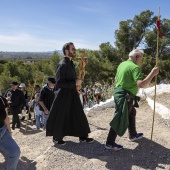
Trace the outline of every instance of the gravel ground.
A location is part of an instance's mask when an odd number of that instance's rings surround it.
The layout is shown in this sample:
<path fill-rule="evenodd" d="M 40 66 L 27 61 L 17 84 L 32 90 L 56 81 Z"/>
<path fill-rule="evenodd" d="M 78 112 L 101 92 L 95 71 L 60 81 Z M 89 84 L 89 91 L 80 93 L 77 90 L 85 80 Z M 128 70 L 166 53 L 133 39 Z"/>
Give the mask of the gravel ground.
<path fill-rule="evenodd" d="M 140 108 L 137 108 L 137 128 L 138 132 L 143 132 L 144 136 L 142 139 L 135 142 L 128 142 L 128 135 L 127 131 L 123 137 L 117 137 L 116 142 L 123 145 L 124 149 L 119 151 L 115 151 L 105 150 L 104 147 L 105 141 L 108 133 L 109 127 L 109 123 L 113 116 L 114 108 L 110 108 L 103 110 L 90 112 L 87 117 L 91 128 L 91 132 L 90 137 L 94 137 L 95 141 L 93 144 L 79 143 L 78 138 L 72 137 L 65 137 L 66 145 L 64 146 L 54 146 L 51 137 L 45 137 L 45 132 L 43 131 L 37 132 L 35 129 L 35 125 L 33 126 L 29 125 L 29 128 L 27 134 L 25 134 L 24 127 L 17 129 L 13 132 L 13 136 L 17 142 L 21 149 L 21 155 L 17 170 L 67 170 L 108 170 L 106 169 L 115 170 L 141 170 L 145 169 L 150 170 L 170 170 L 170 125 L 168 120 L 164 120 L 156 113 L 155 117 L 153 139 L 152 143 L 150 139 L 151 138 L 152 116 L 153 112 L 145 101 L 141 101 L 140 104 Z M 3 170 L 4 168 L 4 159 L 0 154 L 0 169 Z"/>

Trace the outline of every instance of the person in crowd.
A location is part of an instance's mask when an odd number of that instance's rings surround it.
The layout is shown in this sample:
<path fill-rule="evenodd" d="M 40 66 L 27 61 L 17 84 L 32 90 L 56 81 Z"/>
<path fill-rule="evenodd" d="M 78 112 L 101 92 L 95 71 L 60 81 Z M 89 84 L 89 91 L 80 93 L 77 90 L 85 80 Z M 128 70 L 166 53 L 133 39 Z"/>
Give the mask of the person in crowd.
<path fill-rule="evenodd" d="M 29 106 L 32 107 L 33 107 L 34 113 L 35 114 L 36 126 L 37 130 L 40 130 L 41 124 L 42 121 L 43 123 L 43 112 L 44 111 L 40 110 L 39 101 L 39 93 L 36 93 L 35 95 L 35 99 L 33 99 L 33 100 L 29 102 Z"/>
<path fill-rule="evenodd" d="M 27 111 L 25 107 L 23 110 L 22 108 L 21 114 L 18 115 L 21 117 L 18 117 L 22 120 L 25 120 L 26 114 L 28 113 L 28 109 Z"/>
<path fill-rule="evenodd" d="M 95 90 L 95 96 L 97 104 L 99 104 L 101 99 L 101 93 L 102 95 L 101 87 L 99 86 L 97 86 Z"/>
<path fill-rule="evenodd" d="M 167 80 L 167 84 L 170 84 L 170 77 L 168 77 Z"/>
<path fill-rule="evenodd" d="M 76 86 L 76 87 L 78 91 L 79 95 L 83 108 L 84 109 L 86 105 L 86 93 L 85 93 L 83 88 L 81 86 L 77 85 Z"/>
<path fill-rule="evenodd" d="M 8 170 L 16 170 L 20 155 L 20 149 L 16 142 L 15 141 L 12 137 L 11 134 L 11 130 L 9 122 L 7 107 L 8 106 L 6 98 L 5 98 L 2 96 L 0 96 L 0 151 L 5 157 L 7 167 L 5 168 Z"/>
<path fill-rule="evenodd" d="M 40 110 L 43 111 L 43 121 L 44 131 L 46 128 L 46 123 L 49 116 L 49 112 L 55 96 L 55 84 L 56 82 L 54 78 L 52 77 L 48 77 L 47 83 L 41 88 L 39 98 Z"/>
<path fill-rule="evenodd" d="M 63 141 L 64 136 L 72 136 L 79 137 L 79 141 L 82 142 L 91 143 L 95 140 L 91 138 L 88 138 L 88 134 L 90 133 L 90 130 L 88 122 L 82 106 L 76 86 L 81 86 L 81 80 L 77 80 L 76 75 L 75 66 L 72 60 L 76 58 L 76 50 L 74 44 L 70 42 L 71 43 L 66 43 L 63 47 L 63 51 L 64 57 L 59 63 L 57 67 L 56 74 L 56 96 L 54 100 L 53 104 L 51 108 L 49 117 L 47 121 L 47 125 L 46 134 L 48 136 L 53 136 L 53 140 L 54 144 L 63 145 L 67 144 L 65 143 L 67 142 Z"/>
<path fill-rule="evenodd" d="M 30 100 L 29 103 L 31 103 L 33 99 L 35 99 L 35 96 L 37 93 L 40 93 L 40 89 L 41 89 L 39 85 L 36 85 L 34 86 L 34 89 L 30 97 Z M 33 115 L 30 114 L 33 112 L 33 107 L 29 107 L 29 109 L 28 109 L 29 119 L 32 119 L 33 122 L 35 122 L 36 120 L 35 120 L 35 117 L 33 117 Z M 31 87 L 33 87 L 31 86 Z M 35 116 L 35 115 L 34 115 Z"/>
<path fill-rule="evenodd" d="M 35 85 L 34 90 L 34 97 L 36 93 L 40 93 L 41 87 L 39 85 Z"/>
<path fill-rule="evenodd" d="M 79 96 L 83 109 L 84 109 L 84 105 L 83 94 L 81 87 L 81 86 L 82 85 L 78 84 L 77 83 L 76 88 L 78 92 Z"/>
<path fill-rule="evenodd" d="M 143 59 L 144 54 L 143 50 L 133 49 L 129 54 L 129 58 L 128 60 L 123 62 L 118 66 L 116 75 L 115 80 L 114 95 L 115 107 L 115 111 L 113 119 L 110 123 L 111 128 L 110 129 L 107 139 L 105 147 L 106 149 L 110 149 L 119 150 L 123 148 L 123 146 L 115 143 L 115 138 L 116 140 L 117 135 L 122 136 L 123 136 L 127 128 L 128 128 L 129 134 L 129 138 L 128 140 L 133 142 L 134 141 L 143 137 L 143 133 L 137 133 L 136 128 L 136 111 L 135 107 L 138 103 L 137 102 L 139 99 L 136 95 L 138 91 L 138 88 L 142 88 L 146 87 L 150 83 L 154 76 L 158 74 L 159 72 L 159 68 L 155 66 L 151 71 L 146 78 L 143 79 L 143 76 L 141 70 L 139 66 Z"/>
<path fill-rule="evenodd" d="M 28 93 L 26 89 L 26 85 L 23 83 L 22 82 L 19 86 L 24 95 L 26 103 L 26 110 L 28 110 L 28 100 L 29 102 L 28 97 Z"/>
<path fill-rule="evenodd" d="M 88 94 L 89 86 L 87 84 L 86 86 L 83 90 L 82 88 L 82 92 L 85 94 L 83 95 L 84 101 L 84 105 L 88 105 Z"/>
<path fill-rule="evenodd" d="M 89 89 L 88 96 L 88 100 L 89 102 L 88 105 L 90 109 L 94 104 L 94 102 L 95 98 L 93 89 L 91 89 L 93 88 Z"/>
<path fill-rule="evenodd" d="M 161 79 L 159 84 L 164 84 L 164 81 Z"/>
<path fill-rule="evenodd" d="M 85 93 L 83 88 L 81 87 L 79 91 L 82 95 L 83 101 L 83 110 L 87 104 L 86 97 L 87 99 L 86 94 L 87 93 Z"/>
<path fill-rule="evenodd" d="M 21 117 L 22 115 L 21 120 L 24 120 L 25 119 L 25 115 L 27 112 L 29 108 L 28 103 L 29 99 L 28 98 L 28 92 L 27 92 L 25 83 L 21 83 L 19 86 L 19 87 L 24 94 L 26 105 L 26 109 L 22 108 L 24 107 L 22 105 Z"/>
<path fill-rule="evenodd" d="M 26 109 L 26 103 L 25 98 L 23 93 L 19 88 L 18 90 L 18 85 L 17 81 L 13 81 L 11 84 L 11 89 L 8 89 L 5 94 L 5 96 L 8 101 L 8 103 L 10 107 L 10 112 L 13 116 L 12 121 L 12 129 L 15 130 L 15 126 L 17 125 L 17 128 L 20 128 L 20 120 L 18 115 L 21 111 L 21 108 Z"/>

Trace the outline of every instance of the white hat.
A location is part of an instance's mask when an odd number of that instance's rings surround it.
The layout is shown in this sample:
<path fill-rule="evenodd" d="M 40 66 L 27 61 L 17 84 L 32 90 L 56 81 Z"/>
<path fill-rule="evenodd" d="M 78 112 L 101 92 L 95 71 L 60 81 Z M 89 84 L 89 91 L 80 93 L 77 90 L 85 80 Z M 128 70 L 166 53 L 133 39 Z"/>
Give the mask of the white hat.
<path fill-rule="evenodd" d="M 21 87 L 25 87 L 27 86 L 23 83 L 22 83 L 18 86 Z"/>

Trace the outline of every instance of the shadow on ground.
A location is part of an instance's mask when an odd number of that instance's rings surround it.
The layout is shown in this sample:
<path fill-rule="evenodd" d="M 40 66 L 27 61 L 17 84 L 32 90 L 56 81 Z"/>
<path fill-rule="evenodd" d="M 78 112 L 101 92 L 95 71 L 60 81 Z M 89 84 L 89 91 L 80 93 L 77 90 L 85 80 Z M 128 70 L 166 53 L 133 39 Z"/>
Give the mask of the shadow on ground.
<path fill-rule="evenodd" d="M 40 132 L 42 132 L 44 131 L 41 127 L 40 130 L 37 130 L 35 126 L 32 125 L 35 125 L 29 122 L 26 130 L 25 125 L 25 121 L 22 121 L 21 124 L 21 128 L 20 126 L 19 132 L 23 134 L 24 135 L 29 135 L 36 134 Z"/>
<path fill-rule="evenodd" d="M 168 165 L 170 166 L 170 149 L 166 148 L 163 146 L 153 141 L 151 144 L 151 141 L 146 138 L 142 138 L 141 140 L 137 141 L 138 145 L 134 150 L 126 148 L 122 150 L 118 151 L 108 150 L 104 149 L 104 145 L 96 141 L 92 144 L 82 144 L 82 145 L 69 141 L 66 142 L 68 143 L 64 146 L 54 146 L 59 149 L 65 150 L 74 154 L 79 155 L 85 157 L 89 159 L 98 159 L 98 160 L 106 162 L 106 169 L 110 169 L 111 170 L 115 169 L 126 170 L 131 170 L 133 166 L 136 166 L 145 169 L 155 169 L 159 167 L 161 169 L 165 169 L 165 166 Z"/>

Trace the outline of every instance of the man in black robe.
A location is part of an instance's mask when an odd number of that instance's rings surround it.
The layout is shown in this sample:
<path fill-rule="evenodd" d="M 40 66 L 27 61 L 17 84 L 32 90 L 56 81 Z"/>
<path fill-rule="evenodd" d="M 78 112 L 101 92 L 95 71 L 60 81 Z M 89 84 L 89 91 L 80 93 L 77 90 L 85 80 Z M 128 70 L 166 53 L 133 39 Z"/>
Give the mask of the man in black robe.
<path fill-rule="evenodd" d="M 88 133 L 90 133 L 90 130 L 88 122 L 82 107 L 78 92 L 77 92 L 76 88 L 76 84 L 81 86 L 81 81 L 76 79 L 76 73 L 74 64 L 72 60 L 76 57 L 76 50 L 73 43 L 69 42 L 71 43 L 66 43 L 63 47 L 63 52 L 65 56 L 59 63 L 57 67 L 56 74 L 56 95 L 53 104 L 51 108 L 49 117 L 47 121 L 46 131 L 46 135 L 49 136 L 53 136 L 53 140 L 54 144 L 58 144 L 63 145 L 67 144 L 63 141 L 63 136 L 72 136 L 79 137 L 79 141 L 82 142 L 92 143 L 95 140 L 91 138 L 88 138 Z"/>
<path fill-rule="evenodd" d="M 11 88 L 7 90 L 4 96 L 8 101 L 8 103 L 10 107 L 10 113 L 13 115 L 12 120 L 12 129 L 15 130 L 15 125 L 17 125 L 17 128 L 21 128 L 19 127 L 21 126 L 18 114 L 22 111 L 21 110 L 22 106 L 25 111 L 26 109 L 26 103 L 25 99 L 24 94 L 19 88 L 18 90 L 18 83 L 17 81 L 13 81 L 11 84 Z"/>

